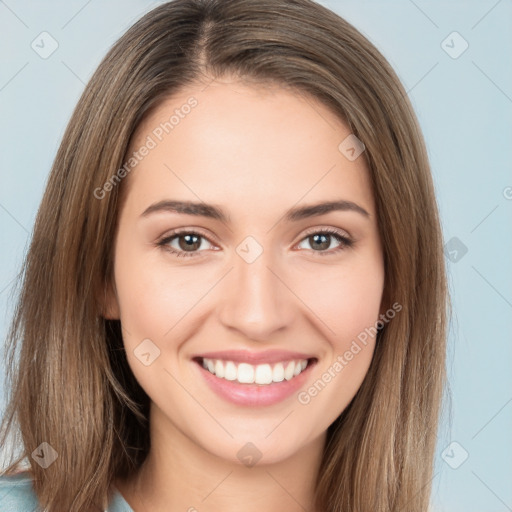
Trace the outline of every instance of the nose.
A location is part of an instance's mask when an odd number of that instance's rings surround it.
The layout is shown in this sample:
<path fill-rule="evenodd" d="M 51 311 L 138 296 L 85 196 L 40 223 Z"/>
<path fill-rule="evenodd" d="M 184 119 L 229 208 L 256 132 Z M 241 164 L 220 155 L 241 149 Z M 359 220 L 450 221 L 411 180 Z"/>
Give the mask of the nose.
<path fill-rule="evenodd" d="M 236 254 L 234 258 L 234 268 L 223 285 L 219 319 L 226 328 L 238 331 L 239 335 L 247 339 L 258 341 L 264 341 L 272 338 L 276 332 L 283 330 L 290 325 L 295 314 L 294 302 L 296 298 L 286 282 L 286 276 L 265 251 L 254 261 L 250 264 Z"/>

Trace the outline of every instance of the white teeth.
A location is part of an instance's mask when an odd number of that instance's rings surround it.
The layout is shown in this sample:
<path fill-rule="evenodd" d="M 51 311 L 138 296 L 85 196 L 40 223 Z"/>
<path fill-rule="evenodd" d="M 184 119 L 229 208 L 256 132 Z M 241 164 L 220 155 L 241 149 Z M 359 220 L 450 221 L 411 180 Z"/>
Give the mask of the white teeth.
<path fill-rule="evenodd" d="M 281 382 L 284 380 L 290 380 L 301 373 L 309 365 L 307 360 L 294 360 L 284 363 L 280 362 L 273 365 L 267 364 L 253 365 L 246 363 L 239 363 L 238 365 L 232 361 L 217 360 L 204 358 L 202 362 L 203 367 L 213 374 L 220 378 L 245 384 L 250 384 L 255 383 L 261 385 L 267 385 L 273 382 Z"/>
<path fill-rule="evenodd" d="M 282 363 L 277 363 L 274 367 L 272 375 L 272 381 L 276 382 L 280 382 L 284 380 L 284 375 L 285 375 L 284 371 L 284 367 Z"/>
<path fill-rule="evenodd" d="M 272 381 L 272 373 L 273 375 L 272 369 L 269 364 L 265 364 L 256 366 L 255 378 L 255 382 L 259 384 L 270 384 Z"/>
<path fill-rule="evenodd" d="M 286 367 L 284 374 L 286 380 L 291 380 L 292 377 L 293 379 L 294 373 L 295 365 L 294 361 L 290 361 Z"/>
<path fill-rule="evenodd" d="M 236 365 L 232 362 L 228 361 L 225 366 L 225 373 L 224 378 L 228 380 L 236 380 L 237 376 L 237 369 Z"/>
<path fill-rule="evenodd" d="M 215 363 L 215 373 L 218 377 L 223 378 L 224 378 L 224 368 L 223 363 L 219 360 L 218 359 Z"/>
<path fill-rule="evenodd" d="M 254 383 L 254 370 L 253 366 L 245 363 L 241 363 L 238 367 L 237 380 L 241 383 Z M 219 378 L 219 375 L 216 371 L 216 374 Z M 217 361 L 218 364 L 221 361 Z"/>

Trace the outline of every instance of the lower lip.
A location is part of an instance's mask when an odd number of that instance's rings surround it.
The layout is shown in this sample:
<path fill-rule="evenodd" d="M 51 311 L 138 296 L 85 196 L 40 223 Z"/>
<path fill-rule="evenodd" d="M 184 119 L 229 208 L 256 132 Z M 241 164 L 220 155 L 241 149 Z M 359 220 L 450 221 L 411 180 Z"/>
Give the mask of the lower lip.
<path fill-rule="evenodd" d="M 265 385 L 253 384 L 242 384 L 235 381 L 230 381 L 216 376 L 204 368 L 201 363 L 194 361 L 195 364 L 211 389 L 221 397 L 234 404 L 244 406 L 267 406 L 272 405 L 284 400 L 299 390 L 304 384 L 307 379 L 312 367 L 318 362 L 314 359 L 299 375 L 294 377 L 290 381 L 285 380 Z"/>

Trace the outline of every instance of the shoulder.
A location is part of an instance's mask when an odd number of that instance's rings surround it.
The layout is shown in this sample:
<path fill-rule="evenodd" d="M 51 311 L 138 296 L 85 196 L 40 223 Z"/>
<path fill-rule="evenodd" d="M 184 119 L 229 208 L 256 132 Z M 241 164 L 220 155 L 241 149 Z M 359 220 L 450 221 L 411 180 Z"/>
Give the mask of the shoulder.
<path fill-rule="evenodd" d="M 31 474 L 27 471 L 9 475 L 0 475 L 0 512 L 40 512 L 39 503 L 33 487 L 33 480 Z M 109 512 L 133 512 L 133 511 L 117 488 L 113 485 L 113 495 L 107 510 Z"/>
<path fill-rule="evenodd" d="M 37 512 L 39 509 L 38 501 L 33 488 L 32 478 L 29 472 L 22 472 L 12 475 L 4 475 L 0 476 L 0 510 L 3 512 Z"/>

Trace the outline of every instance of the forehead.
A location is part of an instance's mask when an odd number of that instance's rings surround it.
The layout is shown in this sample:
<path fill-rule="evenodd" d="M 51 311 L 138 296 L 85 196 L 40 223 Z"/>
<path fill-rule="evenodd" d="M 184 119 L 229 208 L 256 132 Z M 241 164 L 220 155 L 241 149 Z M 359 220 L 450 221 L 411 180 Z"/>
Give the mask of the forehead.
<path fill-rule="evenodd" d="M 372 211 L 373 203 L 368 170 L 363 155 L 353 160 L 348 158 L 339 145 L 351 135 L 350 129 L 330 110 L 314 98 L 277 86 L 260 87 L 235 81 L 214 82 L 210 84 L 187 88 L 164 102 L 139 125 L 131 142 L 127 157 L 139 152 L 139 159 L 129 174 L 127 196 L 140 210 L 150 202 L 169 198 L 185 200 L 212 202 L 230 206 L 229 211 L 241 215 L 257 214 L 266 209 L 281 205 L 286 207 L 299 202 L 312 203 L 318 200 L 356 200 L 364 204 L 367 210 Z"/>

